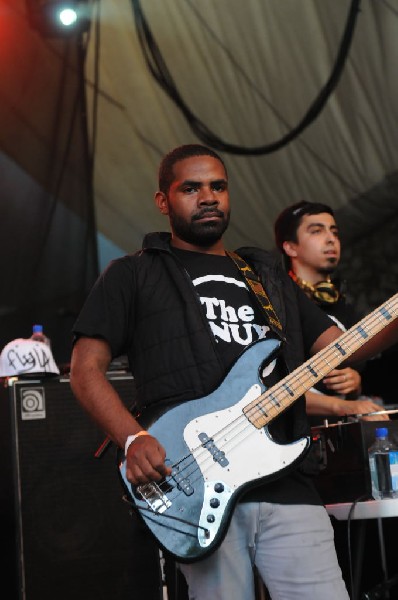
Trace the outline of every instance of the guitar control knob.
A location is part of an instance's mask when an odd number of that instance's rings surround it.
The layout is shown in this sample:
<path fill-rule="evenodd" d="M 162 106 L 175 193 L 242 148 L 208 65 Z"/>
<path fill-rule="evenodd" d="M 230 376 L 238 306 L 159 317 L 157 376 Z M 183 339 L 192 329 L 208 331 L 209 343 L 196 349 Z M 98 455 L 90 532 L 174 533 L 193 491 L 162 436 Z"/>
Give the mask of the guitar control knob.
<path fill-rule="evenodd" d="M 207 517 L 207 522 L 212 523 L 216 522 L 215 521 L 215 516 L 213 514 L 209 514 Z"/>
<path fill-rule="evenodd" d="M 216 493 L 222 493 L 224 490 L 224 485 L 221 483 L 217 483 L 214 485 L 214 489 Z"/>
<path fill-rule="evenodd" d="M 218 508 L 220 504 L 220 501 L 216 498 L 212 498 L 210 501 L 210 506 L 213 508 Z"/>

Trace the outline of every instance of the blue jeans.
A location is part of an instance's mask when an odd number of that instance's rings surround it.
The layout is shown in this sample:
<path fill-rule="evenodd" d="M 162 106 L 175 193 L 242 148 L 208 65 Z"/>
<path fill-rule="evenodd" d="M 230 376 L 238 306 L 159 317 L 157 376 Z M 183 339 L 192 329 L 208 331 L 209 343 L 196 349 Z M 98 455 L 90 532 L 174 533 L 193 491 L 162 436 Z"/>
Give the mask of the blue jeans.
<path fill-rule="evenodd" d="M 273 600 L 350 600 L 343 580 L 335 549 L 333 529 L 328 514 L 323 506 L 301 505 L 284 505 L 252 502 L 238 504 L 235 508 L 227 534 L 220 547 L 208 557 L 195 563 L 178 565 L 188 582 L 190 600 L 255 600 L 253 566 L 255 565 Z"/>

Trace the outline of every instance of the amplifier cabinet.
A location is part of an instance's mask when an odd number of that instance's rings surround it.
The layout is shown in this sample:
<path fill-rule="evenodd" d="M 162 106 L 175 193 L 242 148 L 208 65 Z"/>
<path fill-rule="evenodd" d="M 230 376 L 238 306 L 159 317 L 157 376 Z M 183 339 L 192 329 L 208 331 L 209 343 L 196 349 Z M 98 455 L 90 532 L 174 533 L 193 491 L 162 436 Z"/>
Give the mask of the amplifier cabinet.
<path fill-rule="evenodd" d="M 126 600 L 138 598 L 158 598 L 160 588 L 158 552 L 154 544 L 141 535 L 132 517 L 129 504 L 125 500 L 116 460 L 116 447 L 112 444 L 106 444 L 100 458 L 95 457 L 96 451 L 104 445 L 105 435 L 94 425 L 73 396 L 68 378 L 51 378 L 38 380 L 8 380 L 6 387 L 1 387 L 0 420 L 1 527 L 7 541 L 6 575 L 15 593 L 9 598 L 21 600 Z M 128 407 L 132 406 L 134 397 L 133 377 L 127 375 L 115 376 L 109 375 L 109 379 Z M 140 592 L 140 583 L 143 579 L 147 582 Z"/>
<path fill-rule="evenodd" d="M 389 436 L 391 440 L 398 444 L 398 420 L 388 421 L 364 421 L 335 424 L 325 427 L 312 427 L 312 435 L 314 447 L 320 466 L 320 473 L 315 479 L 316 486 L 325 504 L 352 502 L 360 498 L 365 499 L 371 499 L 371 483 L 368 459 L 368 448 L 374 442 L 375 429 L 379 427 L 387 427 L 389 431 Z"/>

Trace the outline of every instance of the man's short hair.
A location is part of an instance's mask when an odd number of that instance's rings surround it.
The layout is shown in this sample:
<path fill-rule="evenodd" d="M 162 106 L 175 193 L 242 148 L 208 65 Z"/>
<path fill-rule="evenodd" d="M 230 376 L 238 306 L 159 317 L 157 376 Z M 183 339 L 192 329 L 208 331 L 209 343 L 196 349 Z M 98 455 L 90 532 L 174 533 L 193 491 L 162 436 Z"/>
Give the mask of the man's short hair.
<path fill-rule="evenodd" d="M 200 144 L 185 144 L 177 147 L 170 151 L 161 161 L 158 173 L 158 189 L 163 193 L 167 194 L 175 176 L 173 170 L 174 166 L 178 161 L 197 156 L 210 156 L 220 161 L 227 175 L 227 170 L 223 160 L 216 152 L 209 148 Z"/>
<path fill-rule="evenodd" d="M 298 242 L 297 231 L 301 223 L 303 216 L 308 215 L 314 215 L 324 213 L 328 213 L 334 217 L 334 213 L 331 207 L 322 203 L 316 203 L 304 201 L 299 202 L 289 206 L 282 211 L 277 218 L 274 225 L 275 243 L 278 249 L 284 254 L 283 244 L 285 241 Z"/>

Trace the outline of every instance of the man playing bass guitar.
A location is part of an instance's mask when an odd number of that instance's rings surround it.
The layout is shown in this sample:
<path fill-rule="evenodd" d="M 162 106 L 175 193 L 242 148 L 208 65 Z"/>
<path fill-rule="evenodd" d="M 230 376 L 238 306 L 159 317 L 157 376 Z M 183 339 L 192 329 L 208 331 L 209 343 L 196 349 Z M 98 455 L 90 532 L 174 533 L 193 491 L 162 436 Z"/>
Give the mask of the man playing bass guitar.
<path fill-rule="evenodd" d="M 191 600 L 254 600 L 253 566 L 257 568 L 273 599 L 309 600 L 349 600 L 336 557 L 331 523 L 306 469 L 309 428 L 303 394 L 325 374 L 350 357 L 360 361 L 397 340 L 396 316 L 398 300 L 393 298 L 365 323 L 345 334 L 300 289 L 278 265 L 273 255 L 261 249 L 247 247 L 228 253 L 222 240 L 230 218 L 227 168 L 216 152 L 202 145 L 192 144 L 175 148 L 162 159 L 155 202 L 160 212 L 168 218 L 171 232 L 147 234 L 140 251 L 112 262 L 97 280 L 75 324 L 70 383 L 79 402 L 124 453 L 120 471 L 136 509 L 161 546 L 173 555 L 186 579 Z M 135 379 L 140 416 L 135 420 L 105 377 L 111 359 L 126 354 Z"/>

